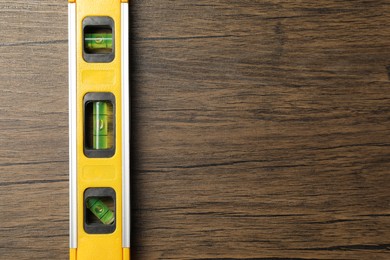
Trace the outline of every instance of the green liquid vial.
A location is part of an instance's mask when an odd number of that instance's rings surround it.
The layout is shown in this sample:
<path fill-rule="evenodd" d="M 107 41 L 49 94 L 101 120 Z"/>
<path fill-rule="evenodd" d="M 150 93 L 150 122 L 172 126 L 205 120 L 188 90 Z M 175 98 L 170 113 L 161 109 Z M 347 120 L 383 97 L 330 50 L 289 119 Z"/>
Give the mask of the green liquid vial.
<path fill-rule="evenodd" d="M 110 225 L 114 223 L 115 217 L 113 211 L 111 211 L 105 203 L 99 199 L 95 198 L 88 198 L 86 204 L 87 208 L 104 224 L 106 225 Z"/>
<path fill-rule="evenodd" d="M 84 47 L 87 53 L 110 53 L 112 50 L 113 40 L 112 33 L 106 33 L 102 32 L 102 33 L 97 32 L 95 33 L 86 33 L 84 36 Z"/>
<path fill-rule="evenodd" d="M 108 123 L 109 113 L 109 107 L 108 102 L 102 101 L 93 102 L 93 149 L 108 149 L 110 148 L 109 139 L 108 127 L 109 121 Z"/>

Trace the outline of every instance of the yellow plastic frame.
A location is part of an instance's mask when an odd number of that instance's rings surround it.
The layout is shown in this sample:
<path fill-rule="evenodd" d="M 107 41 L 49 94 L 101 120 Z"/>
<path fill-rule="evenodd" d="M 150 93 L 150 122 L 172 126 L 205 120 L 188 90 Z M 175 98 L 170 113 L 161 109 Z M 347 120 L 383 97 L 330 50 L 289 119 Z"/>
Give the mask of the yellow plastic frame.
<path fill-rule="evenodd" d="M 76 144 L 77 156 L 77 248 L 70 248 L 70 259 L 74 260 L 95 259 L 93 260 L 106 259 L 115 260 L 130 259 L 130 248 L 122 248 L 122 130 L 121 65 L 121 3 L 125 3 L 128 1 L 120 0 L 101 0 L 97 1 L 89 0 L 69 0 L 69 3 L 75 3 L 76 7 L 76 63 L 77 67 L 76 74 L 76 103 L 77 117 L 76 121 L 77 129 L 77 140 Z M 86 94 L 92 92 L 110 92 L 115 96 L 116 108 L 115 122 L 116 126 L 115 153 L 111 158 L 88 158 L 84 155 L 83 138 L 83 99 Z M 83 226 L 84 222 L 84 191 L 88 188 L 94 187 L 110 187 L 114 189 L 116 193 L 116 228 L 114 232 L 110 234 L 90 234 L 86 233 Z M 109 16 L 114 20 L 115 28 L 115 57 L 113 61 L 108 63 L 87 63 L 83 58 L 83 40 L 82 21 L 89 16 Z"/>

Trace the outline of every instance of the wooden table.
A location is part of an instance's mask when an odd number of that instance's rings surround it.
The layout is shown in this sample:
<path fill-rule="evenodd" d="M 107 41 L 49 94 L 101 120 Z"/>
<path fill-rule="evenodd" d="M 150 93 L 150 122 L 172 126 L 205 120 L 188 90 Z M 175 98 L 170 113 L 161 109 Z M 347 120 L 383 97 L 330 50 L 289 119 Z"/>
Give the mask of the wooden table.
<path fill-rule="evenodd" d="M 158 0 L 154 1 L 133 1 L 131 11 L 132 158 L 132 259 L 390 259 L 390 2 L 385 0 L 357 1 L 322 0 L 312 1 L 285 1 Z M 67 4 L 65 0 L 5 0 L 0 3 L 0 189 L 0 259 L 66 259 L 68 255 L 68 143 Z"/>

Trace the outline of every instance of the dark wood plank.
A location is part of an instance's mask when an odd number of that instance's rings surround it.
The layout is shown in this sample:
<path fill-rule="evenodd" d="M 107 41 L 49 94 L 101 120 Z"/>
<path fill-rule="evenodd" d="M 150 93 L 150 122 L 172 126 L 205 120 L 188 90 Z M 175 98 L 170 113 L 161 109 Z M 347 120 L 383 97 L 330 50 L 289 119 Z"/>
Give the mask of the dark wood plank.
<path fill-rule="evenodd" d="M 275 1 L 133 1 L 131 10 L 132 94 L 132 259 L 386 259 L 390 257 L 390 91 L 389 87 L 390 33 L 387 24 L 390 18 L 390 3 L 386 1 Z M 68 250 L 67 127 L 67 18 L 66 3 L 52 0 L 35 1 L 3 1 L 0 5 L 1 20 L 0 63 L 1 100 L 0 133 L 0 189 L 2 216 L 0 239 L 0 255 L 6 259 L 66 259 Z"/>

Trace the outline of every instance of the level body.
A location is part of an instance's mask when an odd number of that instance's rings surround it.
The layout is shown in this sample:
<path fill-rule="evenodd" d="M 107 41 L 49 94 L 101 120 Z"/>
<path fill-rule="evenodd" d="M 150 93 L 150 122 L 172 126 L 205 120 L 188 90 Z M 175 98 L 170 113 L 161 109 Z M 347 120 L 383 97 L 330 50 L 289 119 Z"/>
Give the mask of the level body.
<path fill-rule="evenodd" d="M 126 0 L 69 0 L 69 132 L 70 176 L 70 260 L 98 259 L 130 259 L 130 178 L 129 174 L 130 140 L 130 126 L 128 64 L 128 5 Z"/>

